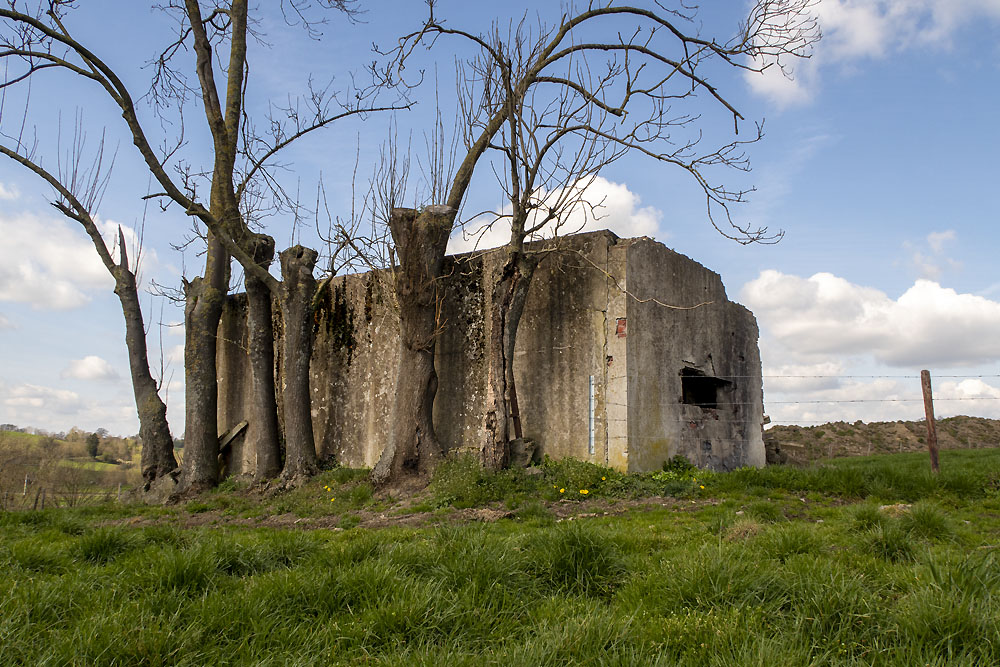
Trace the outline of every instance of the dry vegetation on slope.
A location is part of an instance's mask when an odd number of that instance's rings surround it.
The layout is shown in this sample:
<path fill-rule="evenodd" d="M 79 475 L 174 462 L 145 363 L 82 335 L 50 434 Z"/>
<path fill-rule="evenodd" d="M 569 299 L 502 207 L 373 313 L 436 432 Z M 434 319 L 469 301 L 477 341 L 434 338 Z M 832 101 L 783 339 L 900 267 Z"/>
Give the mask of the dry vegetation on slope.
<path fill-rule="evenodd" d="M 853 423 L 836 422 L 815 426 L 776 425 L 765 431 L 765 439 L 769 452 L 769 461 L 773 450 L 777 449 L 785 456 L 788 463 L 804 463 L 824 458 L 918 451 L 926 448 L 927 427 L 924 421 L 905 421 L 865 423 L 859 420 Z M 1000 420 L 977 417 L 957 416 L 936 421 L 936 430 L 940 449 L 972 449 L 1000 446 Z"/>

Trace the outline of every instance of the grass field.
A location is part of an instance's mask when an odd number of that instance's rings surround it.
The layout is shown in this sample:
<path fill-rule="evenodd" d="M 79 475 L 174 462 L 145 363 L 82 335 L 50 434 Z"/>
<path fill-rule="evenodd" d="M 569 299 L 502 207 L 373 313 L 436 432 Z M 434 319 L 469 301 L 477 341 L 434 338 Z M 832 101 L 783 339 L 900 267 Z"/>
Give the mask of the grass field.
<path fill-rule="evenodd" d="M 294 492 L 269 496 L 232 483 L 183 505 L 165 508 L 122 505 L 0 514 L 0 653 L 0 664 L 157 665 L 251 664 L 274 665 L 997 665 L 1000 656 L 1000 450 L 943 451 L 941 477 L 926 472 L 926 455 L 900 455 L 844 460 L 808 469 L 772 468 L 713 475 L 676 466 L 662 473 L 631 477 L 576 462 L 547 463 L 536 476 L 514 471 L 490 477 L 463 460 L 446 465 L 425 494 L 407 499 L 375 495 L 360 471 L 334 469 Z M 479 507 L 492 508 L 495 521 L 466 521 Z"/>

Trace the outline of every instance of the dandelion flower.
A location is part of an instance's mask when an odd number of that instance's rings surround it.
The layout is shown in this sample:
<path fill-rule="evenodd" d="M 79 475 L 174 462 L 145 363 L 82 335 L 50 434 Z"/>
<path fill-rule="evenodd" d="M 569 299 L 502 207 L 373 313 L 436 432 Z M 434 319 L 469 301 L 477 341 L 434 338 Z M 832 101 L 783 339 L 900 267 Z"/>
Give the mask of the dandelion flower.
<path fill-rule="evenodd" d="M 601 480 L 604 481 L 606 480 L 606 477 L 602 476 Z"/>
<path fill-rule="evenodd" d="M 704 485 L 700 485 L 701 490 L 702 489 L 705 489 L 705 486 Z"/>
<path fill-rule="evenodd" d="M 566 488 L 560 488 L 559 491 L 559 493 L 564 493 L 565 489 Z"/>
<path fill-rule="evenodd" d="M 589 494 L 589 490 L 585 489 L 581 489 L 579 492 L 580 494 L 585 495 Z"/>
<path fill-rule="evenodd" d="M 335 501 L 335 498 L 331 498 L 330 501 L 333 502 Z"/>

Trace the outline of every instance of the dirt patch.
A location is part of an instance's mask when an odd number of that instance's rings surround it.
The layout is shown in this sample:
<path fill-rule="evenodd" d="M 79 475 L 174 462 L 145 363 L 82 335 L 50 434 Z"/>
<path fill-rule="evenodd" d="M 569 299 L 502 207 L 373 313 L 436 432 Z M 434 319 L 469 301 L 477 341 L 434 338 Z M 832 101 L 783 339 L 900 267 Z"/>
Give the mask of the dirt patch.
<path fill-rule="evenodd" d="M 344 526 L 380 529 L 401 526 L 415 527 L 443 523 L 495 522 L 504 519 L 517 519 L 517 513 L 497 503 L 484 507 L 429 511 L 406 512 L 406 507 L 419 503 L 418 498 L 409 498 L 385 511 L 354 510 L 343 514 L 303 517 L 288 513 L 258 517 L 238 517 L 216 509 L 194 513 L 181 510 L 177 515 L 169 517 L 158 516 L 154 517 L 137 516 L 109 522 L 109 525 L 125 525 L 137 527 L 170 523 L 185 528 L 211 527 L 263 527 L 296 530 L 344 530 Z M 542 504 L 557 521 L 563 521 L 622 515 L 629 513 L 646 512 L 667 508 L 682 512 L 695 511 L 707 506 L 718 505 L 720 501 L 713 499 L 686 500 L 667 497 L 652 497 L 635 500 L 615 500 L 598 499 L 583 501 L 561 501 Z"/>

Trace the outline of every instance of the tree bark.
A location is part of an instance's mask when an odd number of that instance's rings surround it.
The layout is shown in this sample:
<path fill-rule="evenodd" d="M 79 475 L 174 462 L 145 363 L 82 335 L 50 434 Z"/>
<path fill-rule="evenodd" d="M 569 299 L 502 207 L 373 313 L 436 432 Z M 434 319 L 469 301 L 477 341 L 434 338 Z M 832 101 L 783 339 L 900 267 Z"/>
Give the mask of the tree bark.
<path fill-rule="evenodd" d="M 149 487 L 155 480 L 176 470 L 178 466 L 173 454 L 173 443 L 166 417 L 166 407 L 158 393 L 158 387 L 149 370 L 145 330 L 137 289 L 135 275 L 128 269 L 122 243 L 122 264 L 116 272 L 116 284 L 115 291 L 121 303 L 126 325 L 126 341 L 129 357 L 130 372 L 135 402 L 140 425 L 139 433 L 142 444 L 140 467 L 145 489 Z"/>
<path fill-rule="evenodd" d="M 217 333 L 228 283 L 228 268 L 229 258 L 218 241 L 209 234 L 205 277 L 198 277 L 185 284 L 185 440 L 181 486 L 182 492 L 197 492 L 216 486 L 219 480 L 217 406 L 218 397 L 216 359 Z"/>
<path fill-rule="evenodd" d="M 318 256 L 317 251 L 301 246 L 293 246 L 280 253 L 282 276 L 282 288 L 281 309 L 284 322 L 284 359 L 282 367 L 282 379 L 285 437 L 285 462 L 281 477 L 288 483 L 317 473 L 317 461 L 313 431 L 309 377 L 314 328 L 313 315 L 313 300 L 316 290 L 316 282 L 312 272 Z"/>
<path fill-rule="evenodd" d="M 492 289 L 491 324 L 487 355 L 489 360 L 487 388 L 487 403 L 485 417 L 485 437 L 481 450 L 482 465 L 487 469 L 498 470 L 508 467 L 510 456 L 510 428 L 512 396 L 515 382 L 513 364 L 517 331 L 527 298 L 531 280 L 538 263 L 538 257 L 520 252 L 508 252 L 506 261 Z"/>
<path fill-rule="evenodd" d="M 454 208 L 446 206 L 431 206 L 421 210 L 396 208 L 391 211 L 389 225 L 399 258 L 399 265 L 395 270 L 394 287 L 399 307 L 400 325 L 400 355 L 397 373 L 396 392 L 392 411 L 390 439 L 372 473 L 373 483 L 380 485 L 396 480 L 405 475 L 422 475 L 430 472 L 443 453 L 434 431 L 432 413 L 438 381 L 434 365 L 435 342 L 438 330 L 438 284 L 448 239 L 456 213 Z"/>
<path fill-rule="evenodd" d="M 247 320 L 252 399 L 248 419 L 255 439 L 251 444 L 256 457 L 255 480 L 259 482 L 277 477 L 282 469 L 279 424 L 275 392 L 274 357 L 274 330 L 272 316 L 272 301 L 270 289 L 259 279 L 247 272 L 245 280 L 248 303 Z M 252 255 L 257 264 L 267 270 L 274 258 L 274 239 L 265 235 L 259 235 L 254 245 Z"/>

